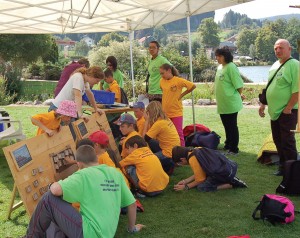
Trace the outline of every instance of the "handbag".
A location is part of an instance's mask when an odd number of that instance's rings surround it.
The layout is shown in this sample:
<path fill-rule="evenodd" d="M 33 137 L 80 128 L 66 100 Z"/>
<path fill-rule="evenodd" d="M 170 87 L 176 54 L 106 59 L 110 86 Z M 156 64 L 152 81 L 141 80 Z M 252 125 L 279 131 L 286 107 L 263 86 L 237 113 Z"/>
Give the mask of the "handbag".
<path fill-rule="evenodd" d="M 282 64 L 280 66 L 276 71 L 268 83 L 265 89 L 263 89 L 261 94 L 258 95 L 259 99 L 260 102 L 265 105 L 268 105 L 266 94 L 266 92 L 269 86 L 272 82 L 276 75 L 283 65 L 291 59 L 293 58 L 291 57 Z"/>

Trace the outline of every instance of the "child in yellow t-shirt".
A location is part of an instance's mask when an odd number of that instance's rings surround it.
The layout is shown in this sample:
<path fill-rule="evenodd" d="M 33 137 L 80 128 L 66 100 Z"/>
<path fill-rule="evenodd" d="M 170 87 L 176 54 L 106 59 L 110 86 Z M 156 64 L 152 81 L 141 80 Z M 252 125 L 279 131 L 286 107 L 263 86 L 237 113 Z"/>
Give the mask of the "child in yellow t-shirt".
<path fill-rule="evenodd" d="M 53 136 L 58 130 L 59 132 L 60 124 L 62 121 L 64 124 L 68 124 L 70 122 L 71 118 L 77 118 L 77 111 L 75 102 L 69 100 L 65 100 L 60 103 L 59 108 L 54 111 L 46 112 L 48 113 L 37 114 L 31 117 L 31 123 L 39 127 L 38 128 L 37 135 L 44 134 L 42 133 L 47 133 L 48 136 Z"/>
<path fill-rule="evenodd" d="M 169 182 L 169 176 L 165 173 L 159 160 L 151 151 L 147 146 L 146 141 L 142 137 L 138 136 L 133 136 L 126 141 L 125 146 L 127 149 L 129 154 L 126 158 L 120 161 L 121 166 L 127 173 L 127 174 L 131 179 L 135 186 L 135 188 L 139 190 L 139 193 L 145 194 L 147 196 L 155 196 L 161 193 L 165 189 Z"/>
<path fill-rule="evenodd" d="M 188 190 L 196 187 L 198 191 L 205 192 L 209 192 L 223 189 L 236 188 L 247 188 L 247 184 L 235 176 L 230 182 L 224 182 L 225 180 L 222 181 L 215 176 L 207 176 L 201 165 L 195 155 L 190 155 L 193 149 L 187 147 L 175 146 L 172 151 L 172 158 L 175 163 L 179 163 L 182 165 L 189 165 L 193 171 L 193 175 L 187 178 L 180 181 L 174 186 L 174 190 L 177 191 L 184 190 Z M 220 152 L 215 152 L 218 153 Z"/>
<path fill-rule="evenodd" d="M 183 131 L 183 108 L 181 99 L 186 95 L 191 92 L 196 88 L 195 84 L 189 81 L 182 78 L 178 77 L 178 72 L 175 67 L 169 64 L 163 64 L 160 68 L 160 75 L 161 73 L 160 87 L 163 93 L 162 96 L 162 108 L 165 113 L 173 123 L 176 128 L 180 138 L 181 146 L 185 146 Z M 184 87 L 187 90 L 182 91 Z"/>
<path fill-rule="evenodd" d="M 120 116 L 120 117 L 115 123 L 118 125 L 123 136 L 124 136 L 119 143 L 122 147 L 121 156 L 123 160 L 128 154 L 128 152 L 125 146 L 126 141 L 131 137 L 139 134 L 137 131 L 136 121 L 132 115 L 127 113 L 125 113 Z"/>
<path fill-rule="evenodd" d="M 106 91 L 112 92 L 115 93 L 115 102 L 121 103 L 121 92 L 120 87 L 117 82 L 113 77 L 113 73 L 110 69 L 106 69 L 104 72 L 105 77 L 104 80 L 109 86 L 109 87 Z"/>
<path fill-rule="evenodd" d="M 145 106 L 143 102 L 137 102 L 132 105 L 133 110 L 134 114 L 137 120 L 136 122 L 139 134 L 142 135 L 144 128 L 145 120 L 144 116 Z"/>
<path fill-rule="evenodd" d="M 117 169 L 123 176 L 125 180 L 128 187 L 130 188 L 130 185 L 126 177 L 122 172 L 120 168 L 116 167 L 118 166 L 117 161 L 114 162 L 110 156 L 107 151 L 109 143 L 109 139 L 108 135 L 104 132 L 100 130 L 96 131 L 89 136 L 89 140 L 93 143 L 93 146 L 96 152 L 98 159 L 99 164 L 105 164 L 111 167 L 113 167 Z"/>
<path fill-rule="evenodd" d="M 154 152 L 155 154 L 160 160 L 165 171 L 169 175 L 173 174 L 174 167 L 174 163 L 172 160 L 172 150 L 174 146 L 180 146 L 180 141 L 179 136 L 175 127 L 172 121 L 165 114 L 162 109 L 161 103 L 157 101 L 152 101 L 148 105 L 144 115 L 145 119 L 145 128 L 151 127 L 144 135 L 146 142 L 150 142 L 152 139 L 156 139 L 158 142 L 161 150 L 157 152 Z"/>

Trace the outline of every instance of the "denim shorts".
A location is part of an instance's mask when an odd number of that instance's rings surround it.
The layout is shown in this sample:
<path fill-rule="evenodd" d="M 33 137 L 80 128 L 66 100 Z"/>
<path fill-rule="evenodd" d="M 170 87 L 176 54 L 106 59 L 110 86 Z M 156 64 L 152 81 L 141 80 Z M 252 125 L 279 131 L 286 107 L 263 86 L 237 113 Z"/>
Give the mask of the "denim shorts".
<path fill-rule="evenodd" d="M 197 190 L 201 192 L 212 192 L 217 190 L 217 187 L 223 184 L 224 184 L 224 182 L 220 182 L 220 181 L 212 177 L 207 177 L 205 181 L 202 183 L 201 183 L 197 186 Z"/>

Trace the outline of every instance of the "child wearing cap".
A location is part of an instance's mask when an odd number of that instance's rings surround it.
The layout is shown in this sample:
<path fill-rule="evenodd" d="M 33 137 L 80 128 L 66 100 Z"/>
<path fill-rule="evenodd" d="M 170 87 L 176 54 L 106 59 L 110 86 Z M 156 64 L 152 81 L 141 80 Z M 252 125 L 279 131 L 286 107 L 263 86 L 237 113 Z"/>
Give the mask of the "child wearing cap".
<path fill-rule="evenodd" d="M 145 106 L 143 102 L 137 102 L 132 105 L 133 110 L 134 114 L 137 120 L 136 122 L 139 134 L 142 135 L 144 127 L 145 121 L 144 115 L 145 107 Z"/>
<path fill-rule="evenodd" d="M 125 146 L 126 141 L 130 138 L 137 135 L 139 136 L 139 134 L 137 131 L 136 121 L 132 115 L 127 113 L 123 114 L 122 114 L 116 123 L 120 126 L 120 130 L 123 136 L 124 136 L 119 143 L 122 147 L 121 156 L 123 160 L 128 154 L 127 150 Z"/>
<path fill-rule="evenodd" d="M 128 156 L 122 160 L 120 162 L 121 167 L 126 170 L 127 173 L 130 177 L 135 186 L 139 191 L 147 196 L 155 196 L 161 193 L 165 189 L 169 182 L 169 177 L 164 171 L 158 158 L 151 151 L 147 146 L 146 141 L 142 137 L 138 136 L 134 136 L 125 141 L 125 146 L 128 151 Z"/>
<path fill-rule="evenodd" d="M 128 187 L 130 188 L 130 185 L 126 177 L 122 172 L 120 168 L 117 167 L 115 163 L 110 156 L 107 151 L 109 143 L 109 139 L 108 135 L 104 132 L 100 130 L 96 131 L 89 136 L 89 140 L 93 143 L 93 146 L 96 152 L 98 159 L 99 164 L 105 164 L 111 167 L 113 167 L 117 169 L 123 176 L 125 180 Z"/>
<path fill-rule="evenodd" d="M 172 121 L 176 128 L 180 138 L 181 146 L 185 146 L 183 131 L 183 108 L 181 100 L 185 95 L 191 92 L 196 88 L 195 84 L 185 79 L 178 77 L 178 72 L 175 67 L 169 64 L 164 64 L 160 66 L 160 73 L 161 77 L 160 83 L 160 87 L 163 93 L 162 96 L 162 106 L 163 110 L 168 117 Z M 182 88 L 186 88 L 185 92 Z"/>
<path fill-rule="evenodd" d="M 180 146 L 180 141 L 179 136 L 175 127 L 173 123 L 165 114 L 162 109 L 161 103 L 157 101 L 152 101 L 148 105 L 144 115 L 145 119 L 145 126 L 143 134 L 146 141 L 148 144 L 152 139 L 156 139 L 158 141 L 160 149 L 158 152 L 154 152 L 155 154 L 160 160 L 165 172 L 170 176 L 173 172 L 175 163 L 172 160 L 172 150 L 174 146 Z M 150 129 L 146 132 L 145 128 L 148 128 L 149 125 Z"/>
<path fill-rule="evenodd" d="M 110 69 L 106 69 L 104 72 L 105 77 L 104 80 L 109 86 L 109 89 L 108 87 L 107 91 L 115 93 L 115 102 L 121 103 L 121 92 L 120 87 L 117 82 L 113 77 L 113 73 Z"/>
<path fill-rule="evenodd" d="M 53 136 L 56 131 L 59 131 L 61 121 L 65 124 L 67 124 L 70 122 L 71 118 L 77 118 L 77 114 L 76 103 L 72 101 L 68 100 L 65 100 L 60 103 L 59 107 L 55 111 L 51 111 L 47 113 L 37 114 L 31 117 L 31 121 L 34 125 L 38 126 L 37 135 L 39 135 L 43 133 L 47 133 L 48 135 L 49 136 Z"/>

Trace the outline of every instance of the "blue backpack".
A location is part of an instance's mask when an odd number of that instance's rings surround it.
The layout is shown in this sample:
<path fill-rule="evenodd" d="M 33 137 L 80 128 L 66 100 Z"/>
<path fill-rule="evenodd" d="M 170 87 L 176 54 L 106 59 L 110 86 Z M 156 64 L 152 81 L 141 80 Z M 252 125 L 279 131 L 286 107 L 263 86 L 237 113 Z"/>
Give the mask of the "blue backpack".
<path fill-rule="evenodd" d="M 215 150 L 203 147 L 199 148 L 195 148 L 192 153 L 188 156 L 189 160 L 191 156 L 195 156 L 207 176 L 215 178 L 221 182 L 228 183 L 232 182 L 236 174 L 237 170 L 237 163 L 227 158 L 226 156 Z"/>

